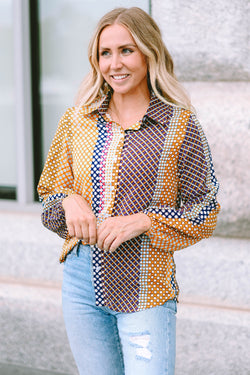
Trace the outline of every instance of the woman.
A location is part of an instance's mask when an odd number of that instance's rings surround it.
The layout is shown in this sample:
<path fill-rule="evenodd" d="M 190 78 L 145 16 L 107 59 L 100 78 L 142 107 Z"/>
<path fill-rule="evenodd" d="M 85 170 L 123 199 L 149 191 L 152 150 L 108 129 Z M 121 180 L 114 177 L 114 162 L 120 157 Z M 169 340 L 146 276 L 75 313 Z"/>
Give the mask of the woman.
<path fill-rule="evenodd" d="M 187 247 L 211 235 L 215 227 L 219 206 L 216 200 L 218 185 L 214 173 L 208 145 L 200 125 L 192 111 L 190 101 L 174 76 L 172 60 L 162 40 L 159 29 L 151 17 L 142 10 L 134 7 L 113 9 L 100 20 L 89 47 L 90 72 L 82 84 L 77 99 L 76 107 L 68 109 L 61 120 L 50 150 L 37 190 L 43 202 L 42 220 L 44 225 L 65 239 L 61 260 L 64 264 L 63 293 L 63 312 L 69 340 L 80 374 L 107 375 L 155 375 L 174 374 L 175 356 L 175 323 L 176 305 L 179 291 L 175 276 L 174 251 Z"/>

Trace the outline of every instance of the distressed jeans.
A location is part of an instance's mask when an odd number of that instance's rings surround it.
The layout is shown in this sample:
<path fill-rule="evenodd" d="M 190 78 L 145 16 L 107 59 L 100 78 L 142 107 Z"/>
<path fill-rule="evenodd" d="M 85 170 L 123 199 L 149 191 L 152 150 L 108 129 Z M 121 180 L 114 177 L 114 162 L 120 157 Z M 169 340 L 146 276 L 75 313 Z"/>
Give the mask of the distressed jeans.
<path fill-rule="evenodd" d="M 92 277 L 91 247 L 79 245 L 69 254 L 64 264 L 62 294 L 64 320 L 71 349 L 77 365 L 80 375 L 174 375 L 175 357 L 176 301 L 167 301 L 164 305 L 132 313 L 119 313 L 108 308 L 95 305 L 95 296 Z"/>

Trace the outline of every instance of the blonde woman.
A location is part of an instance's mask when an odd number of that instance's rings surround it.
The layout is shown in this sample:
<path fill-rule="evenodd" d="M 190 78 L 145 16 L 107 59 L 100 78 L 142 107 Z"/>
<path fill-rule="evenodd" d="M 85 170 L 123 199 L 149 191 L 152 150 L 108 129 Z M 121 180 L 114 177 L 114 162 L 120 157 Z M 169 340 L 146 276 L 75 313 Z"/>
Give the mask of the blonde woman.
<path fill-rule="evenodd" d="M 140 8 L 116 8 L 100 20 L 89 47 L 90 72 L 80 87 L 75 107 L 67 110 L 61 119 L 48 156 L 37 190 L 43 202 L 42 220 L 44 225 L 65 239 L 60 261 L 64 263 L 64 274 L 62 290 L 64 318 L 70 344 L 80 375 L 157 375 L 174 374 L 176 307 L 179 290 L 175 275 L 174 251 L 187 247 L 204 238 L 211 236 L 215 227 L 219 206 L 216 200 L 218 185 L 214 174 L 209 148 L 201 127 L 192 111 L 190 101 L 174 75 L 172 60 L 162 40 L 159 28 L 151 17 Z"/>

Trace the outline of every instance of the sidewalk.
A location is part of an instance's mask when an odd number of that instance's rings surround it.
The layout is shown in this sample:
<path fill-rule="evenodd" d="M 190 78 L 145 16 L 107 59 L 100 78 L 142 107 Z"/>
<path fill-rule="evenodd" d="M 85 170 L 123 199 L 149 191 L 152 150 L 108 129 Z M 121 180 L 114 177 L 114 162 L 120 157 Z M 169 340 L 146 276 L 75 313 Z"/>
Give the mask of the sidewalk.
<path fill-rule="evenodd" d="M 3 375 L 69 375 L 67 374 L 60 373 L 56 372 L 53 372 L 45 370 L 37 370 L 35 369 L 22 366 L 13 365 L 7 364 L 1 364 L 0 362 L 0 374 Z"/>
<path fill-rule="evenodd" d="M 0 237 L 1 258 L 0 267 L 0 375 L 76 375 L 77 371 L 68 345 L 62 317 L 60 284 L 62 279 L 62 266 L 57 262 L 62 242 L 58 237 L 41 226 L 39 213 L 33 212 L 28 214 L 0 212 L 0 223 L 2 230 Z M 177 352 L 176 375 L 250 375 L 250 362 L 249 349 L 250 339 L 249 258 L 250 240 L 212 238 L 183 251 L 176 253 L 177 275 L 181 291 L 177 317 Z"/>

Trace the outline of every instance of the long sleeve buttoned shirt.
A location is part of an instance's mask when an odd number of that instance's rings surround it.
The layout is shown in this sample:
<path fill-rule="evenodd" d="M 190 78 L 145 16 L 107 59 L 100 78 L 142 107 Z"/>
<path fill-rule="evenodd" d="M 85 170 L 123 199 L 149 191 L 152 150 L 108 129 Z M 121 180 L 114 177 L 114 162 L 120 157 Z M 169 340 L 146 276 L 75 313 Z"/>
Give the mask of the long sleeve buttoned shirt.
<path fill-rule="evenodd" d="M 107 111 L 111 95 L 105 96 L 86 106 L 69 108 L 61 119 L 50 149 L 38 186 L 38 192 L 43 203 L 42 221 L 45 226 L 65 239 L 60 261 L 64 261 L 68 254 L 79 241 L 76 237 L 69 237 L 61 200 L 71 194 L 79 194 L 88 202 L 97 218 L 98 225 L 107 217 L 132 214 L 143 212 L 151 218 L 152 226 L 147 232 L 120 245 L 114 253 L 108 253 L 92 245 L 93 276 L 97 305 L 106 306 L 116 311 L 125 312 L 133 312 L 160 305 L 170 299 L 177 299 L 179 290 L 175 275 L 174 251 L 182 249 L 212 235 L 216 223 L 219 207 L 216 199 L 218 184 L 215 176 L 208 144 L 203 131 L 195 115 L 190 111 L 163 102 L 153 94 L 148 109 L 142 120 L 125 130 L 110 118 Z"/>

